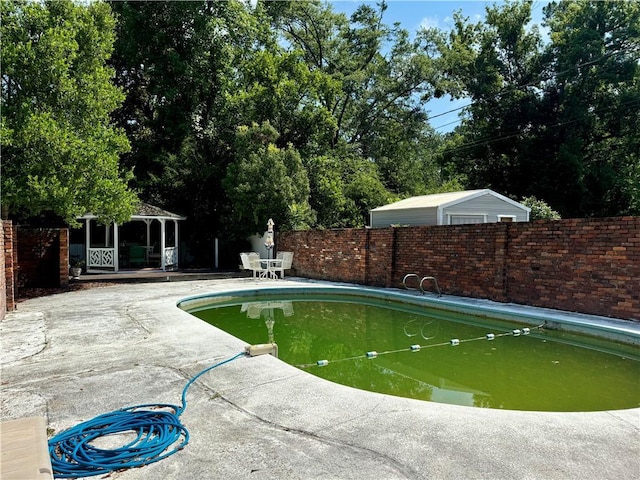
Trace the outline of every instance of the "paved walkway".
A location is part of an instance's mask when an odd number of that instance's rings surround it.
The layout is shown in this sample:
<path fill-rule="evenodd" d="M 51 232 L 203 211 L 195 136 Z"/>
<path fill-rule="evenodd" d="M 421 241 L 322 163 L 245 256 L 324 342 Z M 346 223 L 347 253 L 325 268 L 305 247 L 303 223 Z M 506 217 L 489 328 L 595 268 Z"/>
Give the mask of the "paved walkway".
<path fill-rule="evenodd" d="M 370 393 L 330 383 L 266 355 L 235 360 L 204 375 L 189 389 L 187 408 L 181 418 L 192 436 L 186 448 L 166 459 L 144 467 L 113 473 L 110 479 L 364 479 L 636 479 L 640 477 L 640 409 L 584 413 L 519 412 L 453 406 Z M 26 300 L 0 324 L 1 401 L 0 420 L 36 415 L 45 416 L 50 429 L 57 432 L 103 413 L 142 403 L 178 403 L 186 381 L 204 368 L 244 350 L 246 344 L 175 307 L 178 299 L 201 293 L 264 286 L 272 281 L 245 278 L 115 285 Z M 306 284 L 290 278 L 277 284 L 298 286 Z"/>

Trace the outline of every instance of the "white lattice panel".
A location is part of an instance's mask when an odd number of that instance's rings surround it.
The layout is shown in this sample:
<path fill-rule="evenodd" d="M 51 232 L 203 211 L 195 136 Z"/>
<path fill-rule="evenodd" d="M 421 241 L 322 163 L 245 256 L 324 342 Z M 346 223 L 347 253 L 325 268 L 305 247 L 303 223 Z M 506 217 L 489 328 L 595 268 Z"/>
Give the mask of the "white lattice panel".
<path fill-rule="evenodd" d="M 175 265 L 177 262 L 176 248 L 174 247 L 169 247 L 164 249 L 164 255 L 165 265 Z"/>
<path fill-rule="evenodd" d="M 115 256 L 114 249 L 106 248 L 97 248 L 93 249 L 89 249 L 89 260 L 88 267 L 111 267 L 115 266 L 114 261 Z"/>

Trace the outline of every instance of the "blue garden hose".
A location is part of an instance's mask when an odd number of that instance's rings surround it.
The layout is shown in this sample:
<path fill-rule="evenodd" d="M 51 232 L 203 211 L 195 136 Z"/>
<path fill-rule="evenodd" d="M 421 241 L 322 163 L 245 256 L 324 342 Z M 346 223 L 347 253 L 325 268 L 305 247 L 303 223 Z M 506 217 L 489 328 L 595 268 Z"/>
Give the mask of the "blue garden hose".
<path fill-rule="evenodd" d="M 55 478 L 76 478 L 108 474 L 112 471 L 143 466 L 164 459 L 185 447 L 189 440 L 189 432 L 179 419 L 187 406 L 186 395 L 189 388 L 198 378 L 213 369 L 245 355 L 243 352 L 219 362 L 203 370 L 189 380 L 182 391 L 181 406 L 166 404 L 148 404 L 129 407 L 98 416 L 59 433 L 49 440 L 48 444 L 50 456 Z M 91 443 L 102 436 L 119 434 L 133 431 L 135 437 L 131 442 L 114 449 L 103 449 L 97 447 Z"/>

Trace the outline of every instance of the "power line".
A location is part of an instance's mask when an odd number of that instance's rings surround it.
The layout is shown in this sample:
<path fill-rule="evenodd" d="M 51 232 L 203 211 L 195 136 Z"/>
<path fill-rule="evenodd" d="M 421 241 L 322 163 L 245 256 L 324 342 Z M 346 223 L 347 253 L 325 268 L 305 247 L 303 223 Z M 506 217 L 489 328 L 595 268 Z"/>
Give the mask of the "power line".
<path fill-rule="evenodd" d="M 636 48 L 628 47 L 629 48 L 622 49 L 607 53 L 599 57 L 571 67 L 561 71 L 552 73 L 548 77 L 539 78 L 535 81 L 513 87 L 508 86 L 503 88 L 494 95 L 499 96 L 505 93 L 517 90 L 525 89 L 531 87 L 537 87 L 541 82 L 545 82 L 578 69 L 595 64 L 607 58 L 623 53 L 630 52 L 634 53 L 640 50 Z M 478 103 L 478 101 L 471 101 L 470 103 L 435 115 L 427 116 L 426 121 L 428 121 L 463 109 L 474 105 Z M 434 130 L 460 122 L 462 120 L 457 120 L 434 128 Z M 631 58 L 632 61 L 638 60 L 640 57 L 636 58 Z M 530 94 L 533 92 L 527 92 Z"/>
<path fill-rule="evenodd" d="M 460 119 L 457 119 L 457 120 L 441 125 L 437 127 L 433 127 L 434 130 L 437 130 L 453 124 L 459 123 L 463 120 Z"/>
<path fill-rule="evenodd" d="M 454 147 L 443 150 L 443 153 L 447 152 L 448 153 L 467 149 L 489 144 L 495 142 L 521 136 L 523 132 L 515 131 L 499 137 L 491 138 L 493 137 L 486 137 L 483 139 L 476 140 L 464 145 Z M 634 99 L 627 102 L 624 102 L 618 105 L 608 107 L 595 110 L 590 113 L 601 113 L 605 111 L 624 106 L 633 106 L 637 105 L 640 106 L 640 99 Z M 580 120 L 578 118 L 572 119 L 560 122 L 555 121 L 540 125 L 538 127 L 556 128 L 574 123 Z"/>

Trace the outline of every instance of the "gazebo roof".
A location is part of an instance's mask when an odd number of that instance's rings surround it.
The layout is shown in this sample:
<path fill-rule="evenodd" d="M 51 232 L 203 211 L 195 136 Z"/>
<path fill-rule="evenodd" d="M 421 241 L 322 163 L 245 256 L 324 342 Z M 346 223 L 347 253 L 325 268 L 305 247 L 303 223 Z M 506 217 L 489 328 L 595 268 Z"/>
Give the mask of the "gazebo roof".
<path fill-rule="evenodd" d="M 171 220 L 185 220 L 186 217 L 162 209 L 156 206 L 143 202 L 139 202 L 134 213 L 132 214 L 131 219 L 132 220 L 158 219 Z M 79 219 L 95 219 L 96 216 L 90 213 L 88 213 L 80 217 L 76 217 Z"/>
<path fill-rule="evenodd" d="M 156 206 L 142 202 L 140 202 L 136 208 L 136 212 L 132 215 L 132 219 L 153 218 L 161 218 L 177 220 L 185 220 L 186 217 L 162 209 Z"/>

